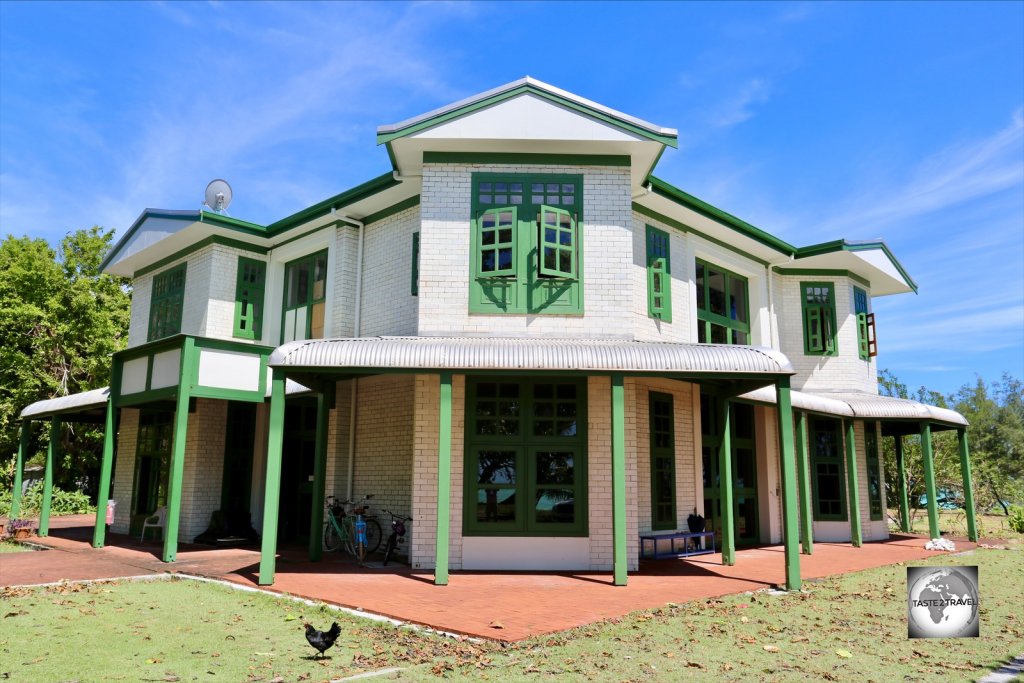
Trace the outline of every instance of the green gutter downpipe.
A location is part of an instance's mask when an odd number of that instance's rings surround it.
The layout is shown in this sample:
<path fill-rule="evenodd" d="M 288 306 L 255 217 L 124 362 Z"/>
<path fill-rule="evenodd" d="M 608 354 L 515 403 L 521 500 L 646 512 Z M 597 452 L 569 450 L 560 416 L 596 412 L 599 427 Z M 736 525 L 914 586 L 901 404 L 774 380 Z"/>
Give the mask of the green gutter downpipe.
<path fill-rule="evenodd" d="M 853 420 L 846 420 L 845 424 L 846 428 L 846 458 L 847 480 L 851 534 L 851 544 L 855 547 L 860 547 L 862 543 L 862 530 L 858 476 L 855 437 L 855 428 Z"/>
<path fill-rule="evenodd" d="M 935 484 L 931 423 L 921 422 L 921 441 L 924 466 L 930 539 L 940 538 L 940 532 L 938 516 L 936 486 Z"/>
<path fill-rule="evenodd" d="M 327 390 L 317 395 L 317 417 L 315 437 L 314 471 L 313 476 L 311 504 L 311 516 L 308 551 L 308 557 L 310 561 L 318 561 L 322 558 L 325 506 L 325 496 L 328 428 L 330 416 L 329 412 L 334 403 L 334 391 L 333 386 Z"/>
<path fill-rule="evenodd" d="M 978 534 L 976 525 L 972 478 L 966 429 L 960 427 L 957 431 L 965 500 L 965 506 L 968 530 L 968 537 L 971 542 L 978 542 Z"/>
<path fill-rule="evenodd" d="M 797 465 L 800 493 L 800 520 L 802 553 L 809 555 L 813 554 L 813 502 L 810 482 L 808 444 L 806 433 L 806 416 L 805 412 L 799 412 L 797 416 L 796 437 Z"/>
<path fill-rule="evenodd" d="M 627 583 L 628 569 L 626 531 L 626 517 L 625 414 L 624 375 L 615 373 L 611 378 L 611 419 L 612 501 L 613 585 L 624 587 Z"/>
<path fill-rule="evenodd" d="M 280 495 L 281 469 L 284 429 L 285 401 L 285 376 L 282 370 L 274 369 L 272 373 L 267 455 L 264 494 L 264 504 L 261 547 L 261 556 L 259 568 L 259 585 L 273 585 L 276 566 L 276 552 Z"/>
<path fill-rule="evenodd" d="M 898 484 L 898 491 L 900 515 L 900 528 L 905 533 L 909 533 L 911 529 L 909 509 L 909 502 L 907 484 L 907 477 L 902 435 L 897 435 L 894 437 L 895 443 L 895 454 L 899 479 Z"/>
<path fill-rule="evenodd" d="M 449 581 L 449 544 L 450 522 L 451 474 L 452 389 L 452 372 L 441 372 L 440 379 L 439 431 L 438 436 L 437 513 L 435 548 L 435 585 L 447 585 Z"/>
<path fill-rule="evenodd" d="M 731 403 L 728 399 L 717 398 L 722 423 L 720 427 L 719 472 L 719 495 L 721 510 L 721 549 L 723 565 L 730 566 L 735 565 L 735 528 L 733 504 L 733 484 L 730 417 L 731 409 Z"/>
<path fill-rule="evenodd" d="M 19 447 L 17 452 L 16 461 L 12 491 L 12 499 L 10 515 L 11 519 L 18 518 L 21 508 L 23 481 L 24 464 L 29 446 L 31 420 L 24 420 L 20 427 Z"/>
<path fill-rule="evenodd" d="M 786 584 L 786 589 L 790 591 L 799 591 L 801 587 L 798 532 L 797 494 L 794 470 L 796 465 L 793 432 L 793 419 L 789 377 L 778 379 L 776 384 L 777 408 L 781 462 L 781 482 L 783 505 L 783 526 Z"/>
<path fill-rule="evenodd" d="M 58 417 L 54 416 L 51 420 L 51 425 L 45 463 L 43 489 L 40 513 L 38 536 L 43 537 L 48 536 L 51 507 L 52 503 L 53 473 L 54 462 L 60 455 L 59 445 L 61 423 Z"/>
<path fill-rule="evenodd" d="M 112 398 L 108 402 L 105 416 L 103 450 L 99 484 L 97 496 L 97 507 L 92 546 L 96 548 L 104 548 L 106 527 L 106 513 L 109 500 L 114 448 L 113 447 L 115 435 L 114 428 L 114 404 Z"/>

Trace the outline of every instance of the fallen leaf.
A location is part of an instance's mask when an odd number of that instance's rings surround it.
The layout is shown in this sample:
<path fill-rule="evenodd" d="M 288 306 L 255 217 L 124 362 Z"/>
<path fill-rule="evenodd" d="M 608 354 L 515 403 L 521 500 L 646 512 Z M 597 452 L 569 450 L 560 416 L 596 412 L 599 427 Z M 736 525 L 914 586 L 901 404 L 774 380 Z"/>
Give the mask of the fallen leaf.
<path fill-rule="evenodd" d="M 499 629 L 503 629 L 506 627 L 499 621 L 492 621 L 489 625 L 490 628 Z"/>
<path fill-rule="evenodd" d="M 848 651 L 843 649 L 838 649 L 840 650 L 836 650 L 836 654 L 841 657 L 844 658 L 852 658 L 852 654 Z"/>
<path fill-rule="evenodd" d="M 763 648 L 766 652 L 777 652 L 779 651 L 779 647 L 774 645 L 764 645 Z"/>
<path fill-rule="evenodd" d="M 294 615 L 290 614 L 285 617 L 285 621 L 292 621 L 298 619 L 296 618 L 299 618 Z"/>
<path fill-rule="evenodd" d="M 743 615 L 740 619 L 741 623 L 748 623 L 749 621 L 748 617 L 744 616 Z"/>

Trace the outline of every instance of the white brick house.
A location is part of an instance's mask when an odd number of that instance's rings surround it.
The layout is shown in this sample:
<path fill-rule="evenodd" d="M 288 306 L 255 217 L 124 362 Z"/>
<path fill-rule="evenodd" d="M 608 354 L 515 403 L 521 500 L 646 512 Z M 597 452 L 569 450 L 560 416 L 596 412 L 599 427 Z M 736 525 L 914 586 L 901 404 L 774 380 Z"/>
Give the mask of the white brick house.
<path fill-rule="evenodd" d="M 319 556 L 324 497 L 374 495 L 374 506 L 413 516 L 408 562 L 446 582 L 449 569 L 609 570 L 620 584 L 639 566 L 643 536 L 647 551 L 664 552 L 694 513 L 702 515 L 729 564 L 736 545 L 785 543 L 789 587 L 799 586 L 798 551 L 811 552 L 813 541 L 860 542 L 887 538 L 885 487 L 878 456 L 882 437 L 967 427 L 954 412 L 878 396 L 871 298 L 914 291 L 916 286 L 884 244 L 835 241 L 804 247 L 791 246 L 653 176 L 655 163 L 677 134 L 528 78 L 377 131 L 392 160 L 392 171 L 265 227 L 208 212 L 145 210 L 104 263 L 106 272 L 135 278 L 129 348 L 115 356 L 110 396 L 71 408 L 60 399 L 27 407 L 22 419 L 73 419 L 106 406 L 108 442 L 101 496 L 119 500 L 113 531 L 138 533 L 141 520 L 161 504 L 170 510 L 163 559 L 205 530 L 215 509 L 246 519 L 262 534 L 261 583 L 273 582 L 277 543 L 309 543 L 311 559 Z M 970 478 L 965 439 L 961 438 L 965 477 Z"/>

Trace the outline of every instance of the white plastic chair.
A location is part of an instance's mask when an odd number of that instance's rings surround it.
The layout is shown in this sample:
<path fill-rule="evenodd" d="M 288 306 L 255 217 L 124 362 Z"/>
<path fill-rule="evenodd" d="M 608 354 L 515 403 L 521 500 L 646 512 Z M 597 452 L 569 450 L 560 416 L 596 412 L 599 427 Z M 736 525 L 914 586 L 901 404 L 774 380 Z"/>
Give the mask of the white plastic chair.
<path fill-rule="evenodd" d="M 144 540 L 146 529 L 151 527 L 156 528 L 160 528 L 162 534 L 166 534 L 166 526 L 167 508 L 164 506 L 157 508 L 153 515 L 146 518 L 143 522 L 142 532 L 140 536 L 140 542 Z"/>

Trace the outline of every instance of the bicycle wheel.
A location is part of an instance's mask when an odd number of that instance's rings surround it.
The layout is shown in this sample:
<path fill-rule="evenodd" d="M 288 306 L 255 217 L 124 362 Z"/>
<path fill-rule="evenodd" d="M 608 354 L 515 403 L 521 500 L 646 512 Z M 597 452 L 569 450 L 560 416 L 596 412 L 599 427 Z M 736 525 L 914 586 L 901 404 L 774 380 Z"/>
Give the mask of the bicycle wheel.
<path fill-rule="evenodd" d="M 358 559 L 358 552 L 355 543 L 355 534 L 354 523 L 351 516 L 346 516 L 344 524 L 344 536 L 342 540 L 343 547 L 346 552 L 353 557 Z"/>
<path fill-rule="evenodd" d="M 341 546 L 341 539 L 332 523 L 328 520 L 325 526 L 323 536 L 323 546 L 324 550 L 331 552 L 338 550 Z"/>
<path fill-rule="evenodd" d="M 383 541 L 382 529 L 379 523 L 376 519 L 370 518 L 366 520 L 366 541 L 365 554 L 368 555 L 377 551 Z"/>
<path fill-rule="evenodd" d="M 397 544 L 396 541 L 397 536 L 393 533 L 388 539 L 385 547 L 383 561 L 383 565 L 387 565 L 391 554 L 394 550 Z"/>

